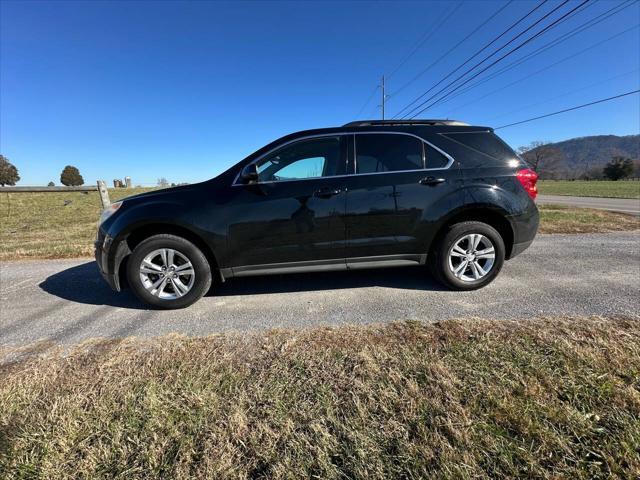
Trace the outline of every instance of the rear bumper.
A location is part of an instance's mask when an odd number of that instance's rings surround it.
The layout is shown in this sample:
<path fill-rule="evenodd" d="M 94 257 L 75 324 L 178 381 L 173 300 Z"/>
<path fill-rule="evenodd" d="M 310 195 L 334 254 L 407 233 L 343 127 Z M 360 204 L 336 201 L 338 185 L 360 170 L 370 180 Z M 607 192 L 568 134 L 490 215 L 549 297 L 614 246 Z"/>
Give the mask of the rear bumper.
<path fill-rule="evenodd" d="M 533 239 L 525 242 L 517 243 L 513 244 L 511 252 L 509 259 L 513 258 L 521 253 L 529 247 L 533 241 Z"/>
<path fill-rule="evenodd" d="M 510 217 L 511 222 L 514 234 L 514 242 L 507 259 L 513 258 L 521 253 L 529 247 L 533 241 L 537 233 L 539 224 L 539 213 L 534 203 L 531 201 L 531 206 L 527 211 L 520 215 Z"/>

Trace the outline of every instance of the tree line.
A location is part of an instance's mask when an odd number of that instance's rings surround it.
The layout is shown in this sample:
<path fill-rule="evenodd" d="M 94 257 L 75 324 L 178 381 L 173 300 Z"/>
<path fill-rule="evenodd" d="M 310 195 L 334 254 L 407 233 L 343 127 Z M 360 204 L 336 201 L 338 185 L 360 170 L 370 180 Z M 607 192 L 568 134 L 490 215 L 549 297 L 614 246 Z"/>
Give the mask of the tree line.
<path fill-rule="evenodd" d="M 4 156 L 0 154 L 0 186 L 14 186 L 20 179 L 18 169 Z M 68 165 L 63 168 L 63 169 L 60 175 L 60 183 L 65 186 L 80 186 L 84 184 L 84 180 L 77 167 Z M 54 182 L 49 182 L 47 186 L 54 186 Z"/>

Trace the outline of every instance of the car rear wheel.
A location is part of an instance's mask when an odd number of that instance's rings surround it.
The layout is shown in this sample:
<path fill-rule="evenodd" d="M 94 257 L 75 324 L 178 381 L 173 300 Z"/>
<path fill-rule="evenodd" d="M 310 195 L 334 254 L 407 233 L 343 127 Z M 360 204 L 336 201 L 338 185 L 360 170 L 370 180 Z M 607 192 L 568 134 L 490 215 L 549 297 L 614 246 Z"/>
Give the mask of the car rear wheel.
<path fill-rule="evenodd" d="M 491 282 L 498 274 L 504 262 L 505 252 L 504 242 L 500 234 L 491 226 L 481 222 L 469 221 L 452 225 L 435 246 L 428 258 L 431 272 L 438 281 L 448 287 L 457 290 L 471 290 L 483 287 Z"/>
<path fill-rule="evenodd" d="M 181 237 L 165 234 L 161 234 L 147 238 L 136 246 L 127 264 L 127 279 L 134 293 L 143 301 L 155 307 L 165 309 L 183 308 L 192 304 L 202 297 L 209 290 L 212 280 L 210 266 L 204 254 L 192 243 Z"/>

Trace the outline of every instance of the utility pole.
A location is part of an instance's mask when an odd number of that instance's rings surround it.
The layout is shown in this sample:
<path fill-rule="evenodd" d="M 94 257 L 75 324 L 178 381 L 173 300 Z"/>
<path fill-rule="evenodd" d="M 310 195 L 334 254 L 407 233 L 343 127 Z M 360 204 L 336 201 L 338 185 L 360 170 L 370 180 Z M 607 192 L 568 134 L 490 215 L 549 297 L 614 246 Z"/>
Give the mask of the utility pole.
<path fill-rule="evenodd" d="M 385 118 L 385 78 L 382 74 L 381 83 L 382 101 L 381 105 L 382 113 L 382 120 L 386 119 Z"/>

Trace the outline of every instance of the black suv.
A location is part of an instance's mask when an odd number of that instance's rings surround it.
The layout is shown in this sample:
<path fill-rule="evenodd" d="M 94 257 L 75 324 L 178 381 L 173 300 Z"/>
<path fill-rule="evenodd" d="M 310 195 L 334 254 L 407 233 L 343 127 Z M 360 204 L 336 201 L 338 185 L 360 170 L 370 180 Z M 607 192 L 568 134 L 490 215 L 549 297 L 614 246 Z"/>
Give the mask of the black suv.
<path fill-rule="evenodd" d="M 192 304 L 210 289 L 213 277 L 220 280 L 240 276 L 427 264 L 435 278 L 452 289 L 467 290 L 484 287 L 498 275 L 505 259 L 511 259 L 530 245 L 538 228 L 538 213 L 535 203 L 537 175 L 488 127 L 470 126 L 457 121 L 433 120 L 404 121 L 359 121 L 339 127 L 293 133 L 265 146 L 215 178 L 202 183 L 143 193 L 113 204 L 103 212 L 96 243 L 96 260 L 105 279 L 118 292 L 126 282 L 140 299 L 158 308 L 180 308 Z"/>

